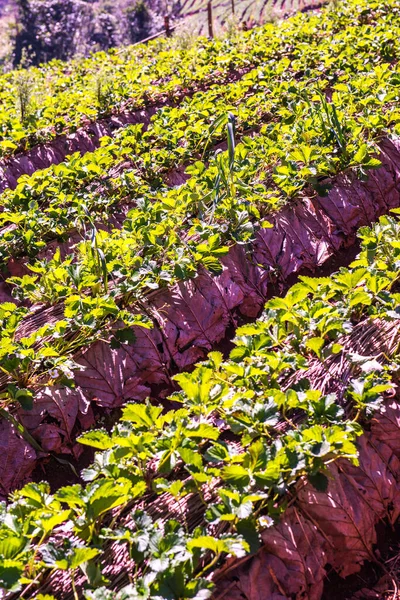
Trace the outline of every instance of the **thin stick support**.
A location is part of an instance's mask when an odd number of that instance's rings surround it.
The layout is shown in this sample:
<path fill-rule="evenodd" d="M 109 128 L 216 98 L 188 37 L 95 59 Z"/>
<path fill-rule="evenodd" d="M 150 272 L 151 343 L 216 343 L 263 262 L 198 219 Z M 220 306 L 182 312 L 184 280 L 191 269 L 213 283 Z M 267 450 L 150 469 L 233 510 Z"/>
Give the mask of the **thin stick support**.
<path fill-rule="evenodd" d="M 165 15 L 164 18 L 164 26 L 166 38 L 171 36 L 170 19 L 169 15 Z"/>
<path fill-rule="evenodd" d="M 211 0 L 208 0 L 207 7 L 208 24 L 208 28 L 209 38 L 211 39 L 214 37 L 213 30 L 212 7 L 212 3 Z"/>

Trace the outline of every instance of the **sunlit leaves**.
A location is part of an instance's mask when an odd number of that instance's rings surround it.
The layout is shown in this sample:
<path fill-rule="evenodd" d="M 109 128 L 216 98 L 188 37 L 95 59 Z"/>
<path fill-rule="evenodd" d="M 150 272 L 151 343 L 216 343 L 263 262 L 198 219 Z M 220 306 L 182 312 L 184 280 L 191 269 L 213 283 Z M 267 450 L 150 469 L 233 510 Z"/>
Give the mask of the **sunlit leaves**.
<path fill-rule="evenodd" d="M 11 257 L 27 256 L 31 273 L 11 280 L 19 300 L 64 306 L 60 320 L 21 338 L 16 333 L 28 311 L 10 302 L 0 305 L 0 364 L 8 383 L 1 400 L 31 408 L 34 386 L 73 383 L 74 352 L 109 332 L 115 346 L 133 343 L 132 326 L 151 326 L 135 302 L 152 291 L 195 276 L 202 267 L 213 273 L 221 272 L 224 257 L 233 243 L 247 244 L 272 212 L 304 190 L 325 193 L 337 173 L 350 168 L 362 178 L 379 165 L 374 138 L 386 130 L 399 131 L 397 76 L 395 35 L 388 48 L 386 33 L 399 27 L 388 4 L 366 27 L 358 22 L 358 10 L 322 12 L 318 17 L 306 16 L 275 30 L 273 26 L 247 34 L 236 44 L 202 41 L 190 55 L 191 65 L 172 48 L 156 57 L 150 50 L 138 80 L 123 81 L 126 68 L 117 56 L 106 58 L 117 71 L 110 109 L 127 97 L 131 103 L 152 100 L 154 70 L 166 82 L 156 89 L 172 93 L 184 81 L 188 89 L 226 64 L 261 65 L 236 82 L 193 95 L 178 106 L 173 101 L 157 112 L 145 132 L 141 126 L 127 127 L 114 137 L 103 139 L 99 150 L 82 156 L 76 154 L 63 163 L 20 180 L 16 189 L 2 195 L 0 259 L 5 267 Z M 374 227 L 360 230 L 362 251 L 354 265 L 328 278 L 301 277 L 285 297 L 270 299 L 260 321 L 240 327 L 229 358 L 215 351 L 192 371 L 175 377 L 179 390 L 170 397 L 170 411 L 149 402 L 128 404 L 114 429 L 87 432 L 78 441 L 97 450 L 93 463 L 81 474 L 85 483 L 62 487 L 54 495 L 47 484 L 29 484 L 12 496 L 0 519 L 0 585 L 18 592 L 18 587 L 41 577 L 44 568 L 83 571 L 90 586 L 103 585 L 100 556 L 109 541 L 123 545 L 138 565 L 129 587 L 119 592 L 100 588 L 87 597 L 112 600 L 129 598 L 209 598 L 208 569 L 227 555 L 240 556 L 257 548 L 260 529 L 271 525 L 285 507 L 285 493 L 306 476 L 319 490 L 328 487 L 328 464 L 342 457 L 356 462 L 360 422 L 380 408 L 397 358 L 348 353 L 348 336 L 362 323 L 398 321 L 400 297 L 396 290 L 400 261 L 399 223 L 385 216 Z M 309 379 L 310 367 L 329 377 L 338 361 L 347 362 L 353 372 L 348 385 L 335 381 L 335 394 L 322 394 Z M 48 104 L 28 122 L 31 132 L 58 118 L 61 130 L 67 126 L 68 103 L 60 103 L 58 115 Z M 66 239 L 73 230 L 83 237 L 65 258 L 59 250 L 49 259 L 37 259 L 49 239 Z M 174 516 L 163 522 L 152 514 L 135 511 L 125 520 L 129 506 L 154 502 L 163 509 L 173 506 Z M 13 121 L 4 131 L 3 153 L 12 152 L 28 131 Z M 182 185 L 167 187 L 166 180 L 172 168 L 188 165 Z M 91 98 L 74 105 L 76 125 L 83 114 L 97 115 Z M 132 208 L 120 218 L 121 228 L 113 230 L 108 218 L 128 199 Z M 75 74 L 67 75 L 55 64 L 49 72 L 71 89 Z M 187 518 L 193 505 L 200 506 L 196 530 L 189 528 Z M 214 155 L 213 146 L 227 139 L 228 149 Z M 329 29 L 315 26 L 320 18 Z M 70 532 L 78 543 L 69 544 Z M 115 176 L 113 168 L 125 165 Z"/>

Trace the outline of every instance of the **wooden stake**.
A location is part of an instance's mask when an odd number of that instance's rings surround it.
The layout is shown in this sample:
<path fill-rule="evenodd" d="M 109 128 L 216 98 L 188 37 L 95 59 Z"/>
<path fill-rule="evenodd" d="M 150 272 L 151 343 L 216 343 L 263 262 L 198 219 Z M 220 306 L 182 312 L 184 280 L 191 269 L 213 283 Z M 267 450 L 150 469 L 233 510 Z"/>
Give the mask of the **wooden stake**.
<path fill-rule="evenodd" d="M 233 16 L 235 13 L 235 0 L 231 0 L 232 12 Z"/>
<path fill-rule="evenodd" d="M 212 4 L 211 0 L 208 0 L 207 7 L 208 23 L 208 27 L 209 37 L 211 40 L 214 36 L 213 35 L 213 30 L 212 11 Z"/>
<path fill-rule="evenodd" d="M 164 18 L 164 23 L 165 33 L 166 37 L 170 37 L 171 35 L 170 23 L 170 19 L 169 15 L 165 15 Z"/>

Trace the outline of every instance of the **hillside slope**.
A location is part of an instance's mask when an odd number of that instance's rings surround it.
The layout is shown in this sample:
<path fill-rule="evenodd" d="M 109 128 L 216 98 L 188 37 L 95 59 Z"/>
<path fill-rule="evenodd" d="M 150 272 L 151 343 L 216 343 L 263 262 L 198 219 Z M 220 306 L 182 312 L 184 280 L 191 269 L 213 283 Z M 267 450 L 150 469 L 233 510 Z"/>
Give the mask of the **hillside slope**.
<path fill-rule="evenodd" d="M 214 31 L 218 33 L 225 26 L 229 26 L 229 22 L 240 24 L 251 27 L 260 24 L 292 14 L 299 10 L 311 9 L 322 4 L 316 0 L 212 0 L 212 14 Z M 207 0 L 185 0 L 173 10 L 174 18 L 183 21 L 182 25 L 185 30 L 192 31 L 200 35 L 208 35 Z"/>
<path fill-rule="evenodd" d="M 145 0 L 145 10 L 139 9 L 135 17 L 135 6 L 141 3 L 118 0 L 112 4 L 102 0 L 90 3 L 90 8 L 97 23 L 96 27 L 97 33 L 93 34 L 92 46 L 84 41 L 88 26 L 84 18 L 73 22 L 76 29 L 82 28 L 82 37 L 76 50 L 88 53 L 92 47 L 98 49 L 121 45 L 134 41 L 136 36 L 141 39 L 163 31 L 164 15 L 169 14 L 171 26 L 179 26 L 176 33 L 185 37 L 193 35 L 208 35 L 207 14 L 207 0 L 178 0 L 165 5 L 158 0 Z M 214 33 L 219 35 L 225 27 L 240 26 L 251 27 L 302 10 L 319 5 L 316 0 L 234 0 L 212 0 L 212 18 Z M 16 0 L 0 0 L 0 23 L 3 33 L 0 43 L 0 58 L 11 51 L 8 39 L 7 26 L 17 20 Z M 49 1 L 46 15 L 40 27 L 41 36 L 47 28 L 47 38 L 50 45 L 52 37 L 59 28 L 53 18 L 64 19 L 58 9 L 53 12 L 49 8 L 58 3 Z M 65 42 L 60 38 L 57 43 L 61 45 Z M 78 30 L 75 37 L 81 37 Z M 63 27 L 69 30 L 64 21 Z M 59 56 L 56 51 L 52 56 Z M 41 40 L 45 43 L 46 36 Z"/>
<path fill-rule="evenodd" d="M 400 12 L 397 0 L 346 0 L 246 32 L 236 30 L 221 39 L 166 39 L 8 73 L 0 77 L 1 176 L 0 215 L 0 441 L 0 492 L 6 501 L 0 508 L 0 587 L 4 599 L 89 600 L 199 600 L 223 598 L 320 600 L 328 563 L 341 575 L 357 571 L 373 551 L 379 520 L 393 525 L 399 517 L 400 464 L 398 457 L 399 292 L 400 228 L 398 218 L 387 213 L 400 207 Z"/>

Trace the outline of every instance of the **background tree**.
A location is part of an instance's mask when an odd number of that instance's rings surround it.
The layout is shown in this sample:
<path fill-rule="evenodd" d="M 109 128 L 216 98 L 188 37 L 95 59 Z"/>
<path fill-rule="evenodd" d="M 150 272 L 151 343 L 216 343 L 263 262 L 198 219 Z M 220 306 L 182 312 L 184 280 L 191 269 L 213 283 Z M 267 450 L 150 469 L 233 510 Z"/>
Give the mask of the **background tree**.
<path fill-rule="evenodd" d="M 67 60 L 76 54 L 87 55 L 90 51 L 107 49 L 124 44 L 135 43 L 162 29 L 162 17 L 157 17 L 157 8 L 155 4 L 158 0 L 153 1 L 153 8 L 144 0 L 130 2 L 123 0 L 112 2 L 108 0 L 95 2 L 90 0 L 16 0 L 17 10 L 17 29 L 14 41 L 14 66 L 20 65 L 28 57 L 28 64 L 36 65 L 54 59 Z"/>

